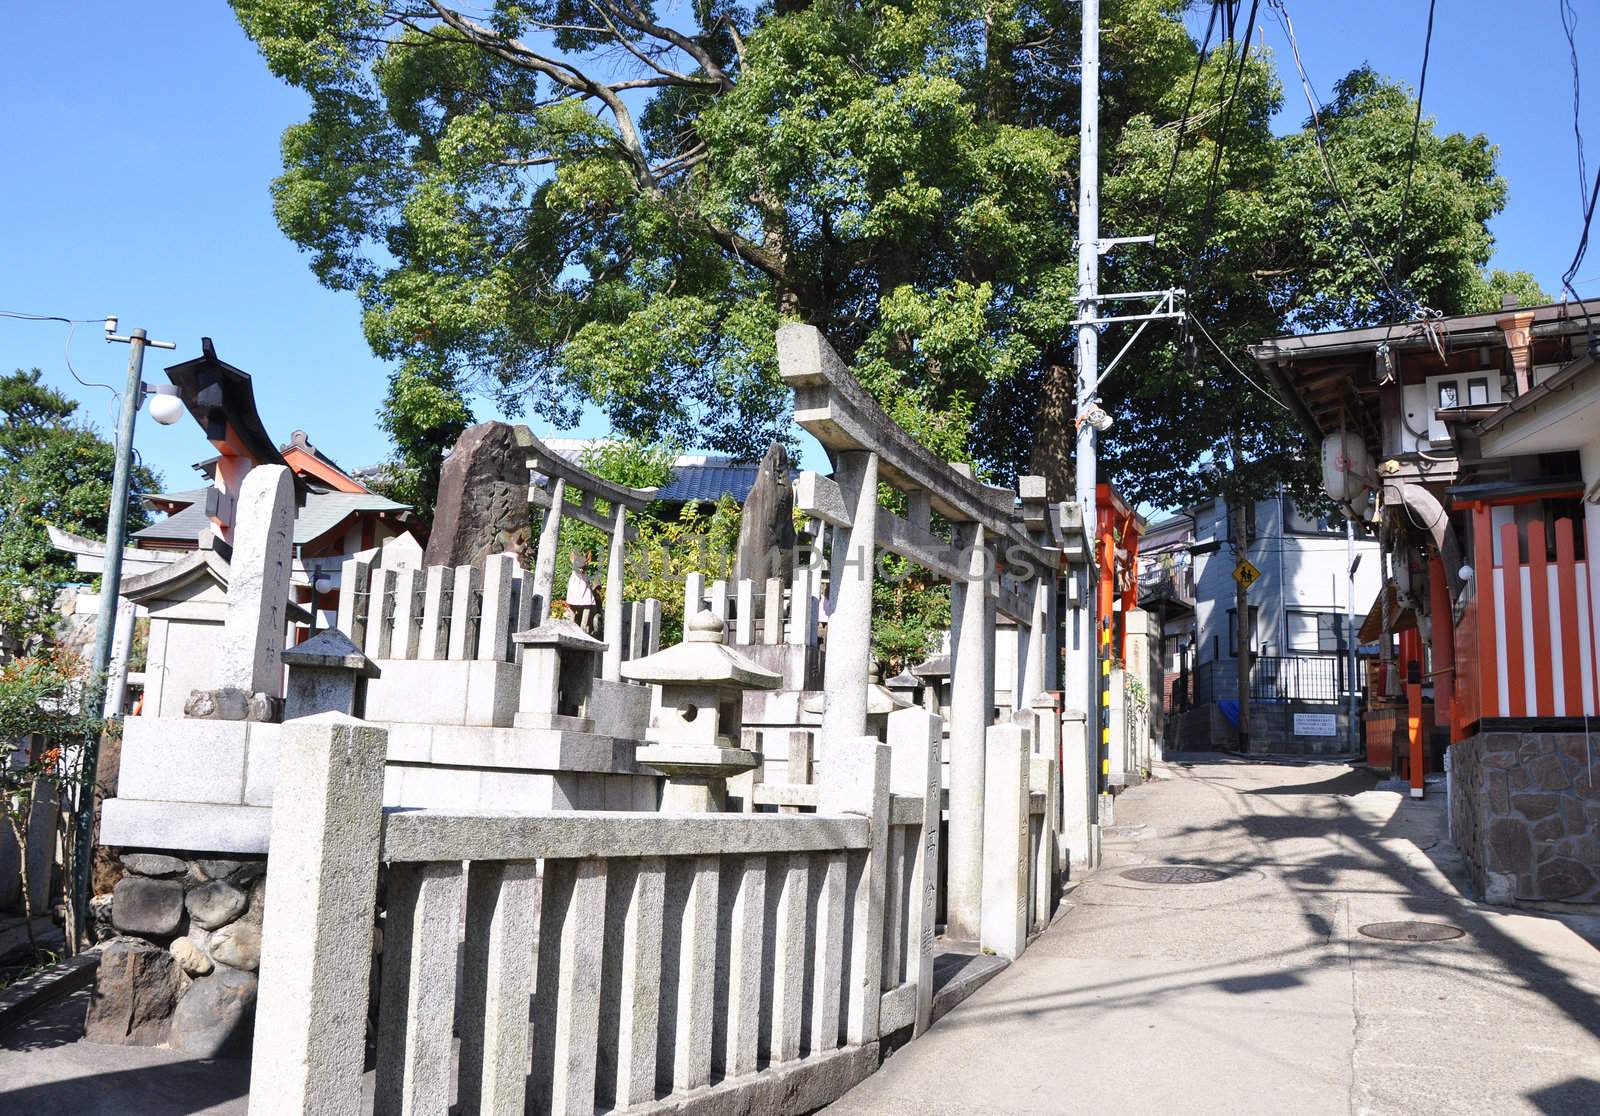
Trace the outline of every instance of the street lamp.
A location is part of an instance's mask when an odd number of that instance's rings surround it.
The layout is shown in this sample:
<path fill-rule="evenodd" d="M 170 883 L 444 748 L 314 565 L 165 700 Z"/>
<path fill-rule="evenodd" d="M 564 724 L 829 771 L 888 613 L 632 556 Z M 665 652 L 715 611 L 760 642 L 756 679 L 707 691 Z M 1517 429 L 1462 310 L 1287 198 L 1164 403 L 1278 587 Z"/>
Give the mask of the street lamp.
<path fill-rule="evenodd" d="M 150 387 L 141 380 L 145 348 L 176 349 L 175 342 L 150 340 L 142 327 L 125 336 L 116 334 L 117 318 L 111 315 L 105 322 L 106 340 L 130 345 L 127 381 L 121 399 L 115 451 L 115 465 L 108 520 L 94 650 L 86 707 L 108 717 L 106 675 L 120 591 L 123 549 L 126 540 L 135 420 L 146 395 L 152 395 L 151 416 L 161 425 L 171 425 L 180 419 L 184 409 L 174 387 Z M 99 736 L 84 741 L 84 757 L 78 799 L 74 893 L 73 946 L 79 942 L 86 927 L 90 893 L 94 794 L 99 756 Z M 120 713 L 121 693 L 117 693 L 115 712 Z"/>

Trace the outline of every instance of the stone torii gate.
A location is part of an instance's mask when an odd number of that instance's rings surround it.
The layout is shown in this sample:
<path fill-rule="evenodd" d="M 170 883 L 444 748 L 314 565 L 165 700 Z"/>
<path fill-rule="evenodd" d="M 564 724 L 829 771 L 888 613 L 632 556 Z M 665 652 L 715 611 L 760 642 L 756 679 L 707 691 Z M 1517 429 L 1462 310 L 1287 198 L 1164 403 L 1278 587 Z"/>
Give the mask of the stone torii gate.
<path fill-rule="evenodd" d="M 529 502 L 545 512 L 536 552 L 531 593 L 533 598 L 530 627 L 536 627 L 547 619 L 553 597 L 561 518 L 567 516 L 607 532 L 609 539 L 604 616 L 604 649 L 601 678 L 617 682 L 621 677 L 623 633 L 624 546 L 636 531 L 627 518 L 628 511 L 641 512 L 655 497 L 655 489 L 634 489 L 606 480 L 545 446 L 526 425 L 515 427 L 516 442 L 526 453 L 529 470 L 547 482 L 548 488 L 534 480 L 529 485 Z M 609 504 L 610 515 L 599 510 L 597 500 Z"/>
<path fill-rule="evenodd" d="M 795 420 L 823 444 L 835 464 L 833 477 L 802 472 L 795 485 L 796 509 L 834 528 L 831 557 L 833 607 L 829 622 L 824 684 L 827 698 L 820 734 L 822 751 L 865 733 L 875 547 L 899 555 L 952 582 L 952 675 L 947 924 L 952 937 L 978 939 L 981 918 L 986 731 L 994 713 L 996 616 L 1003 613 L 1029 630 L 1021 668 L 1019 708 L 1025 709 L 1053 678 L 1056 572 L 1061 556 L 1042 542 L 1042 494 L 1027 489 L 1023 522 L 1015 518 L 1016 492 L 977 481 L 969 467 L 944 462 L 888 416 L 814 327 L 791 323 L 780 328 L 777 343 L 781 375 L 795 393 Z M 877 506 L 879 482 L 906 493 L 909 514 L 899 517 Z M 949 542 L 932 531 L 934 513 L 953 526 Z M 1027 576 L 1001 577 L 998 556 Z"/>

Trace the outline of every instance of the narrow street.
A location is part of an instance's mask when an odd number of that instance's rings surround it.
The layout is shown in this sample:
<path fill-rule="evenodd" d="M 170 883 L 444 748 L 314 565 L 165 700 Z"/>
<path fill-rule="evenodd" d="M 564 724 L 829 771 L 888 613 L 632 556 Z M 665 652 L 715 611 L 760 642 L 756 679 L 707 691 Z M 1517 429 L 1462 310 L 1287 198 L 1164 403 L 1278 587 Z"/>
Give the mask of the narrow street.
<path fill-rule="evenodd" d="M 1159 765 L 1156 779 L 1119 797 L 1102 867 L 1068 895 L 1064 913 L 1015 964 L 829 1110 L 838 1116 L 1106 1113 L 1430 1116 L 1454 1113 L 1600 1113 L 1600 951 L 1600 915 L 1555 917 L 1474 904 L 1457 889 L 1458 864 L 1444 836 L 1443 787 L 1424 802 L 1409 801 L 1347 765 L 1250 763 L 1198 756 L 1193 763 Z M 1387 942 L 1363 936 L 1358 928 L 1398 920 L 1457 926 L 1464 936 L 1435 943 Z M 1224 873 L 1216 882 L 1145 884 L 1122 876 L 1130 867 L 1183 864 Z"/>

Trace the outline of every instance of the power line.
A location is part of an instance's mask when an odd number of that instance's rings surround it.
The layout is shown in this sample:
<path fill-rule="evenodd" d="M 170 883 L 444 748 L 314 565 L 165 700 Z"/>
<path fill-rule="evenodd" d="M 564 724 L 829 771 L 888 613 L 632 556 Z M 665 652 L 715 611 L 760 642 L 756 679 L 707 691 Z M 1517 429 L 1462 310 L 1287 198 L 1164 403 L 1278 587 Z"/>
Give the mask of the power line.
<path fill-rule="evenodd" d="M 1288 411 L 1289 407 L 1248 375 L 1215 340 L 1200 319 L 1191 312 L 1187 316 L 1200 330 L 1202 334 L 1227 364 L 1243 379 L 1258 392 L 1281 408 Z"/>
<path fill-rule="evenodd" d="M 1419 143 L 1421 122 L 1433 31 L 1436 0 L 1430 0 L 1421 69 L 1417 95 L 1417 102 L 1400 213 L 1398 230 L 1396 236 L 1397 249 L 1404 244 L 1404 235 L 1408 214 L 1408 208 Z"/>
<path fill-rule="evenodd" d="M 1268 0 L 1280 14 L 1303 91 L 1312 115 L 1314 141 L 1330 186 L 1361 249 L 1385 289 L 1398 307 L 1411 309 L 1418 317 L 1425 308 L 1415 299 L 1402 296 L 1368 245 L 1346 197 L 1338 182 L 1336 172 L 1324 142 L 1321 112 L 1302 58 L 1293 24 L 1287 8 L 1286 0 Z"/>
<path fill-rule="evenodd" d="M 71 344 L 77 324 L 107 322 L 111 320 L 106 316 L 91 318 L 71 318 L 54 315 L 44 315 L 5 310 L 0 310 L 0 317 L 26 321 L 55 322 L 67 324 L 68 329 L 64 347 L 64 359 L 67 369 L 74 380 L 84 387 L 97 387 L 108 391 L 114 400 L 119 398 L 119 393 L 111 385 L 83 379 L 77 372 L 71 361 Z"/>
<path fill-rule="evenodd" d="M 1578 244 L 1572 261 L 1562 276 L 1562 286 L 1576 300 L 1583 314 L 1592 345 L 1595 335 L 1595 329 L 1586 304 L 1573 287 L 1574 279 L 1586 255 L 1596 202 L 1600 195 L 1600 168 L 1597 168 L 1594 184 L 1583 205 L 1583 222 Z M 1583 138 L 1578 116 L 1580 70 L 1575 42 L 1576 14 L 1571 12 L 1569 0 L 1560 0 L 1559 8 L 1565 33 L 1569 42 L 1574 89 L 1574 126 L 1580 174 L 1586 177 L 1586 170 Z M 1580 187 L 1584 186 L 1584 178 L 1580 178 Z"/>
<path fill-rule="evenodd" d="M 1588 175 L 1586 165 L 1585 147 L 1580 122 L 1581 96 L 1580 69 L 1575 39 L 1577 16 L 1568 0 L 1559 0 L 1558 6 L 1565 35 L 1568 42 L 1573 79 L 1573 129 L 1576 143 L 1580 213 L 1585 209 L 1588 187 Z"/>
<path fill-rule="evenodd" d="M 1216 191 L 1226 146 L 1233 105 L 1238 95 L 1246 67 L 1250 45 L 1260 0 L 1252 0 L 1252 6 L 1246 21 L 1245 36 L 1241 49 L 1232 92 L 1223 104 L 1223 113 L 1214 152 L 1213 162 L 1208 176 L 1206 200 L 1200 228 L 1204 229 L 1209 227 L 1214 209 Z M 1225 67 L 1221 88 L 1226 89 L 1229 68 Z M 1230 23 L 1230 60 L 1233 27 Z"/>
<path fill-rule="evenodd" d="M 1196 65 L 1180 120 L 1172 157 L 1162 192 L 1153 234 L 1158 242 L 1164 226 L 1171 189 L 1175 178 L 1190 113 L 1216 24 L 1219 9 L 1217 5 L 1212 5 L 1205 36 L 1198 51 Z"/>

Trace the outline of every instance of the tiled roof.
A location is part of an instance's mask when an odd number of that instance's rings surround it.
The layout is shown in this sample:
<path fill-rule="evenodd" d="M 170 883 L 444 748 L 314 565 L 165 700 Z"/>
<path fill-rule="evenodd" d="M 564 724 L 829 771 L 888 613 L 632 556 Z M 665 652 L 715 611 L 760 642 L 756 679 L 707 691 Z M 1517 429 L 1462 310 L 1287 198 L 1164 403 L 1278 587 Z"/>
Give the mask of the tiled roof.
<path fill-rule="evenodd" d="M 675 466 L 671 480 L 661 488 L 657 495 L 660 500 L 676 502 L 715 502 L 726 494 L 741 502 L 747 497 L 755 482 L 759 467 L 755 464 L 695 464 Z"/>
<path fill-rule="evenodd" d="M 313 491 L 307 495 L 304 506 L 298 509 L 294 527 L 294 544 L 300 545 L 314 541 L 352 514 L 359 512 L 408 511 L 408 506 L 375 494 Z M 195 542 L 201 532 L 208 528 L 209 520 L 205 513 L 203 489 L 192 493 L 173 493 L 159 497 L 177 502 L 188 499 L 195 501 L 175 514 L 134 533 L 134 539 Z"/>

